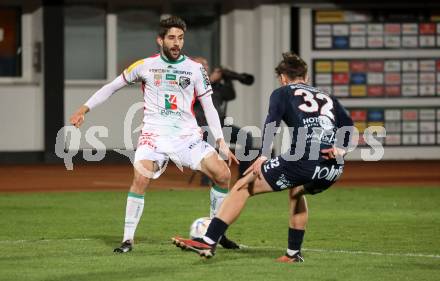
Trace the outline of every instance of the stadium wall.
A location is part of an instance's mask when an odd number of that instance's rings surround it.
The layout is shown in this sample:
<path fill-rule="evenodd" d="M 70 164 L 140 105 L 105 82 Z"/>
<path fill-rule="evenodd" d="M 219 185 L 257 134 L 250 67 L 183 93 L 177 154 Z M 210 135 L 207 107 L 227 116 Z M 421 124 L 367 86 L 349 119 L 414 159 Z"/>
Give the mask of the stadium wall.
<path fill-rule="evenodd" d="M 42 76 L 38 68 L 36 59 L 33 52 L 37 42 L 42 42 L 42 9 L 40 8 L 32 12 L 23 14 L 22 17 L 22 77 L 18 78 L 14 78 L 4 77 L 0 78 L 0 131 L 2 137 L 0 143 L 0 151 L 40 151 L 44 150 L 44 101 L 42 82 Z"/>

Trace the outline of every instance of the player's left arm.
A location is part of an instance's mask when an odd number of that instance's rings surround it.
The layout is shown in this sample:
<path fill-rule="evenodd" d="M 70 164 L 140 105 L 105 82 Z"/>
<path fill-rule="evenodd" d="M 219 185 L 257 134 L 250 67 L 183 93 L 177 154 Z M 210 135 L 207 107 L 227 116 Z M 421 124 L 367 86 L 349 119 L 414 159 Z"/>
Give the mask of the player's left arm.
<path fill-rule="evenodd" d="M 229 167 L 233 161 L 238 164 L 239 162 L 235 156 L 230 150 L 224 139 L 219 117 L 218 113 L 213 104 L 211 96 L 202 96 L 199 100 L 203 108 L 208 125 L 214 137 L 219 148 L 220 153 L 227 156 Z"/>
<path fill-rule="evenodd" d="M 286 94 L 281 88 L 274 91 L 273 92 L 270 97 L 268 113 L 264 124 L 262 138 L 261 155 L 269 158 L 271 155 L 271 150 L 274 136 L 275 132 L 273 130 L 277 130 L 282 120 L 283 115 L 284 115 L 287 102 L 285 98 L 286 98 Z"/>
<path fill-rule="evenodd" d="M 79 107 L 75 113 L 70 117 L 70 123 L 78 128 L 84 123 L 85 116 L 89 111 L 108 100 L 111 96 L 119 90 L 124 87 L 128 84 L 134 83 L 140 79 L 140 70 L 143 66 L 145 60 L 142 59 L 137 61 L 124 70 L 122 74 L 118 76 L 112 81 L 106 84 L 102 87 L 89 98 L 86 103 Z"/>
<path fill-rule="evenodd" d="M 96 92 L 82 105 L 75 111 L 70 118 L 70 123 L 78 128 L 83 124 L 85 119 L 85 115 L 91 110 L 99 105 L 103 103 L 108 99 L 115 93 L 122 88 L 127 85 L 121 74 L 112 81 L 108 83 L 102 87 Z"/>
<path fill-rule="evenodd" d="M 200 64 L 197 74 L 195 84 L 195 89 L 198 94 L 198 98 L 203 109 L 205 114 L 206 120 L 219 148 L 220 153 L 228 157 L 228 163 L 230 166 L 233 160 L 237 164 L 239 163 L 236 157 L 230 150 L 224 139 L 220 121 L 218 113 L 212 101 L 211 96 L 213 92 L 210 84 L 209 77 L 205 69 Z"/>

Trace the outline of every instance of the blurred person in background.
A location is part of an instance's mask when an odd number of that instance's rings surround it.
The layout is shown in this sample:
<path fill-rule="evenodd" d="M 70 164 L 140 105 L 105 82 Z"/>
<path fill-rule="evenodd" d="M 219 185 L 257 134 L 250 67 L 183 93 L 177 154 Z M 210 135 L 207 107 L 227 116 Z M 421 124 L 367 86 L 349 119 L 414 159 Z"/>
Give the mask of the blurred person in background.
<path fill-rule="evenodd" d="M 253 146 L 253 139 L 251 133 L 246 133 L 246 138 L 244 143 L 237 141 L 238 135 L 241 128 L 231 124 L 225 124 L 225 119 L 227 116 L 227 104 L 236 98 L 236 92 L 232 81 L 236 80 L 244 84 L 249 85 L 253 84 L 253 76 L 245 73 L 240 74 L 220 67 L 215 67 L 209 75 L 209 77 L 213 92 L 212 96 L 213 103 L 219 115 L 220 121 L 223 128 L 226 127 L 225 132 L 231 132 L 230 140 L 230 144 L 235 144 L 235 151 L 241 150 L 240 155 L 248 155 Z M 203 109 L 199 101 L 194 104 L 194 110 L 197 121 L 200 127 L 208 128 L 208 126 Z M 239 158 L 239 176 L 242 177 L 245 171 L 249 168 L 251 161 L 246 161 Z M 210 66 L 206 58 L 202 57 L 195 57 L 194 60 L 202 64 L 207 72 L 210 73 Z M 210 180 L 207 176 L 202 175 L 201 185 L 210 185 Z M 205 141 L 212 142 L 209 138 L 211 132 L 205 132 L 204 137 Z"/>

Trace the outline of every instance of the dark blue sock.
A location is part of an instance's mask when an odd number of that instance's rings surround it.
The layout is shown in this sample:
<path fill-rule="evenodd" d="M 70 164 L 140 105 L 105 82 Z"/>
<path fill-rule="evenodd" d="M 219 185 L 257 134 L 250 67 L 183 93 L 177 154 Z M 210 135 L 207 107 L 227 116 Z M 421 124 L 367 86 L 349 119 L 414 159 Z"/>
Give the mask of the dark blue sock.
<path fill-rule="evenodd" d="M 300 251 L 304 236 L 305 230 L 301 230 L 297 229 L 289 228 L 288 235 L 288 249 L 292 250 L 296 250 Z"/>
<path fill-rule="evenodd" d="M 207 237 L 216 243 L 220 240 L 221 236 L 223 236 L 226 231 L 228 227 L 228 224 L 227 224 L 223 221 L 220 219 L 216 217 L 214 217 L 211 222 L 209 226 L 205 235 Z"/>

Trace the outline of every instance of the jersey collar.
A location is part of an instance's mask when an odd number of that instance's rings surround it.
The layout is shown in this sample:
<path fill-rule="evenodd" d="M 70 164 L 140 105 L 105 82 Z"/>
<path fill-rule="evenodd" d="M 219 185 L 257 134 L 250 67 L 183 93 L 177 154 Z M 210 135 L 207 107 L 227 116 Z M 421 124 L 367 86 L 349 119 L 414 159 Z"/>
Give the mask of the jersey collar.
<path fill-rule="evenodd" d="M 182 55 L 175 61 L 171 61 L 164 56 L 160 52 L 160 56 L 163 61 L 169 64 L 177 64 L 184 61 L 187 58 L 183 55 Z"/>

